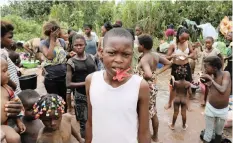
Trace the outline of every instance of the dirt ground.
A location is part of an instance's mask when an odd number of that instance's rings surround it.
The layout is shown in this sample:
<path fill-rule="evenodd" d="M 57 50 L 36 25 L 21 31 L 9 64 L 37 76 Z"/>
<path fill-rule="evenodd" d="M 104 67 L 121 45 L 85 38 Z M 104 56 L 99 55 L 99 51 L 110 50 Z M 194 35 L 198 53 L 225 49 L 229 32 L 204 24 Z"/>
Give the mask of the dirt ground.
<path fill-rule="evenodd" d="M 171 122 L 173 113 L 173 108 L 166 110 L 164 109 L 164 105 L 167 103 L 169 95 L 169 88 L 168 84 L 171 76 L 170 74 L 171 72 L 172 71 L 168 70 L 160 75 L 159 74 L 158 81 L 158 85 L 159 91 L 157 97 L 157 107 L 159 122 L 159 140 L 164 143 L 201 143 L 200 137 L 200 133 L 205 127 L 204 115 L 201 113 L 204 112 L 204 108 L 200 106 L 200 96 L 201 94 L 199 90 L 197 90 L 194 96 L 194 100 L 191 100 L 191 105 L 192 111 L 190 112 L 187 111 L 187 121 L 188 127 L 186 131 L 183 131 L 181 125 L 182 122 L 181 115 L 178 116 L 175 128 L 175 130 L 171 130 L 168 126 L 168 122 Z M 30 74 L 35 73 L 38 75 L 37 83 L 37 87 L 36 91 L 41 95 L 47 94 L 46 93 L 46 91 L 44 87 L 43 81 L 44 79 L 42 75 L 41 77 L 41 68 L 36 68 L 34 69 L 27 69 L 23 70 L 23 74 L 26 75 Z M 231 139 L 232 137 L 232 128 L 229 129 L 224 129 L 224 135 L 228 137 L 227 138 Z M 194 75 L 200 71 L 200 64 L 197 64 Z M 195 75 L 194 78 L 195 80 Z"/>

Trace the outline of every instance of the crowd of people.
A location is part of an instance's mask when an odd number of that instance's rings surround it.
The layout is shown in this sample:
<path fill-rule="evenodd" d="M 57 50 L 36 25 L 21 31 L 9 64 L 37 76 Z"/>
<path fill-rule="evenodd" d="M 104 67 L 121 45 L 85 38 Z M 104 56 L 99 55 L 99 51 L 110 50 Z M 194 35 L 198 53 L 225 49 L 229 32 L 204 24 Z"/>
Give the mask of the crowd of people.
<path fill-rule="evenodd" d="M 77 32 L 72 29 L 65 30 L 55 21 L 48 21 L 43 26 L 44 38 L 34 38 L 20 45 L 13 41 L 14 25 L 8 22 L 1 20 L 1 131 L 1 143 L 67 143 L 77 141 L 81 143 L 143 143 L 158 142 L 159 119 L 157 115 L 156 102 L 158 91 L 157 83 L 159 75 L 171 67 L 170 94 L 168 104 L 163 108 L 168 109 L 173 105 L 175 111 L 171 121 L 168 125 L 173 131 L 180 107 L 183 124 L 182 129 L 187 130 L 188 126 L 186 122 L 187 118 L 186 111 L 190 109 L 189 99 L 192 95 L 192 88 L 197 84 L 193 82 L 194 67 L 189 61 L 196 61 L 200 52 L 198 48 L 205 47 L 201 58 L 202 66 L 198 86 L 203 87 L 202 105 L 205 106 L 205 119 L 206 125 L 202 142 L 210 143 L 211 142 L 220 143 L 222 139 L 222 133 L 228 113 L 229 96 L 233 94 L 231 82 L 232 74 L 232 31 L 226 35 L 226 39 L 230 41 L 227 57 L 223 57 L 218 49 L 213 47 L 214 39 L 210 37 L 205 38 L 203 43 L 189 40 L 190 34 L 187 28 L 182 26 L 176 30 L 171 30 L 174 36 L 174 42 L 170 42 L 166 56 L 153 51 L 153 37 L 143 32 L 143 26 L 136 25 L 135 30 L 124 28 L 122 21 L 118 20 L 113 25 L 109 22 L 105 22 L 101 28 L 101 34 L 100 39 L 92 30 L 92 25 L 86 23 L 83 27 L 83 32 Z M 29 60 L 33 57 L 39 61 L 42 67 L 42 73 L 47 94 L 41 96 L 36 91 L 29 89 L 21 91 L 18 70 L 21 60 L 19 54 L 14 50 L 21 45 L 30 56 Z M 150 119 L 153 127 L 152 137 L 149 128 Z M 224 71 L 224 61 L 228 61 Z M 158 68 L 159 64 L 163 64 L 162 68 Z"/>

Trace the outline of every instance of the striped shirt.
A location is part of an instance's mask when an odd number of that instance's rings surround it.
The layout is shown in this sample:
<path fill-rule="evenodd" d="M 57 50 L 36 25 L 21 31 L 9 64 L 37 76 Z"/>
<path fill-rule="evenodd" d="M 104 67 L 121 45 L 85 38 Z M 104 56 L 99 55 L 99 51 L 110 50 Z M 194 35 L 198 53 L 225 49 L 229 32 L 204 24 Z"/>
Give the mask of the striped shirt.
<path fill-rule="evenodd" d="M 7 57 L 8 67 L 8 71 L 10 75 L 10 78 L 16 85 L 17 86 L 15 92 L 14 91 L 16 97 L 20 92 L 21 92 L 19 80 L 17 73 L 17 70 L 15 65 L 11 60 L 8 55 L 8 53 L 6 49 L 1 49 L 1 55 L 3 55 Z"/>

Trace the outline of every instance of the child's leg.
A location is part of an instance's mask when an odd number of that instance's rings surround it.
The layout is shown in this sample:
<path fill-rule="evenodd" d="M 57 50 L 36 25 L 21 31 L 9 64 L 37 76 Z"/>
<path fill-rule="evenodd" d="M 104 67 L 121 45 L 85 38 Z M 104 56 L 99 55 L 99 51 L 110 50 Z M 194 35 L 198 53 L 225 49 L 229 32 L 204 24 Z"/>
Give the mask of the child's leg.
<path fill-rule="evenodd" d="M 174 105 L 174 112 L 173 117 L 172 124 L 169 124 L 170 129 L 172 129 L 173 131 L 175 124 L 176 120 L 179 113 L 179 109 L 180 103 L 178 102 L 174 102 L 173 107 Z"/>
<path fill-rule="evenodd" d="M 176 92 L 171 85 L 169 85 L 170 87 L 170 93 L 169 100 L 167 104 L 167 106 L 166 104 L 164 108 L 166 109 L 166 110 L 170 108 L 171 108 L 172 102 L 174 99 L 176 95 Z"/>
<path fill-rule="evenodd" d="M 158 133 L 159 121 L 157 115 L 157 113 L 151 118 L 152 122 L 153 131 L 152 140 L 156 142 L 158 141 Z"/>
<path fill-rule="evenodd" d="M 216 118 L 215 123 L 215 132 L 216 134 L 215 139 L 215 143 L 220 143 L 222 138 L 222 134 L 225 122 L 225 120 L 220 118 Z"/>
<path fill-rule="evenodd" d="M 187 104 L 185 103 L 181 103 L 181 114 L 182 118 L 183 126 L 182 126 L 185 131 L 187 129 L 186 120 L 186 116 Z"/>
<path fill-rule="evenodd" d="M 215 119 L 214 117 L 210 117 L 205 115 L 206 126 L 205 130 L 204 139 L 206 142 L 210 142 L 212 140 L 212 136 L 214 132 L 212 131 L 214 131 Z"/>
<path fill-rule="evenodd" d="M 20 135 L 17 133 L 16 132 L 14 129 L 6 125 L 1 125 L 1 129 L 4 133 L 5 131 L 6 139 L 7 143 L 21 143 Z"/>

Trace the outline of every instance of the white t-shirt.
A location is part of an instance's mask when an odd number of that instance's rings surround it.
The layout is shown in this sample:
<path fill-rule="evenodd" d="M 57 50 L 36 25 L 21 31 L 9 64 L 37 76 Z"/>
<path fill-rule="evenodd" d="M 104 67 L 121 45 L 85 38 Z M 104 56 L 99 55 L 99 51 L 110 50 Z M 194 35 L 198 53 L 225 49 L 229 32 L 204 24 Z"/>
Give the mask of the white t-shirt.
<path fill-rule="evenodd" d="M 137 75 L 133 75 L 128 81 L 119 87 L 115 88 L 106 83 L 104 79 L 103 75 L 105 71 L 99 71 L 94 73 L 91 80 L 90 91 L 90 100 L 92 108 L 92 143 L 138 143 L 137 135 L 138 129 L 138 120 L 137 107 L 139 91 L 142 78 Z"/>

